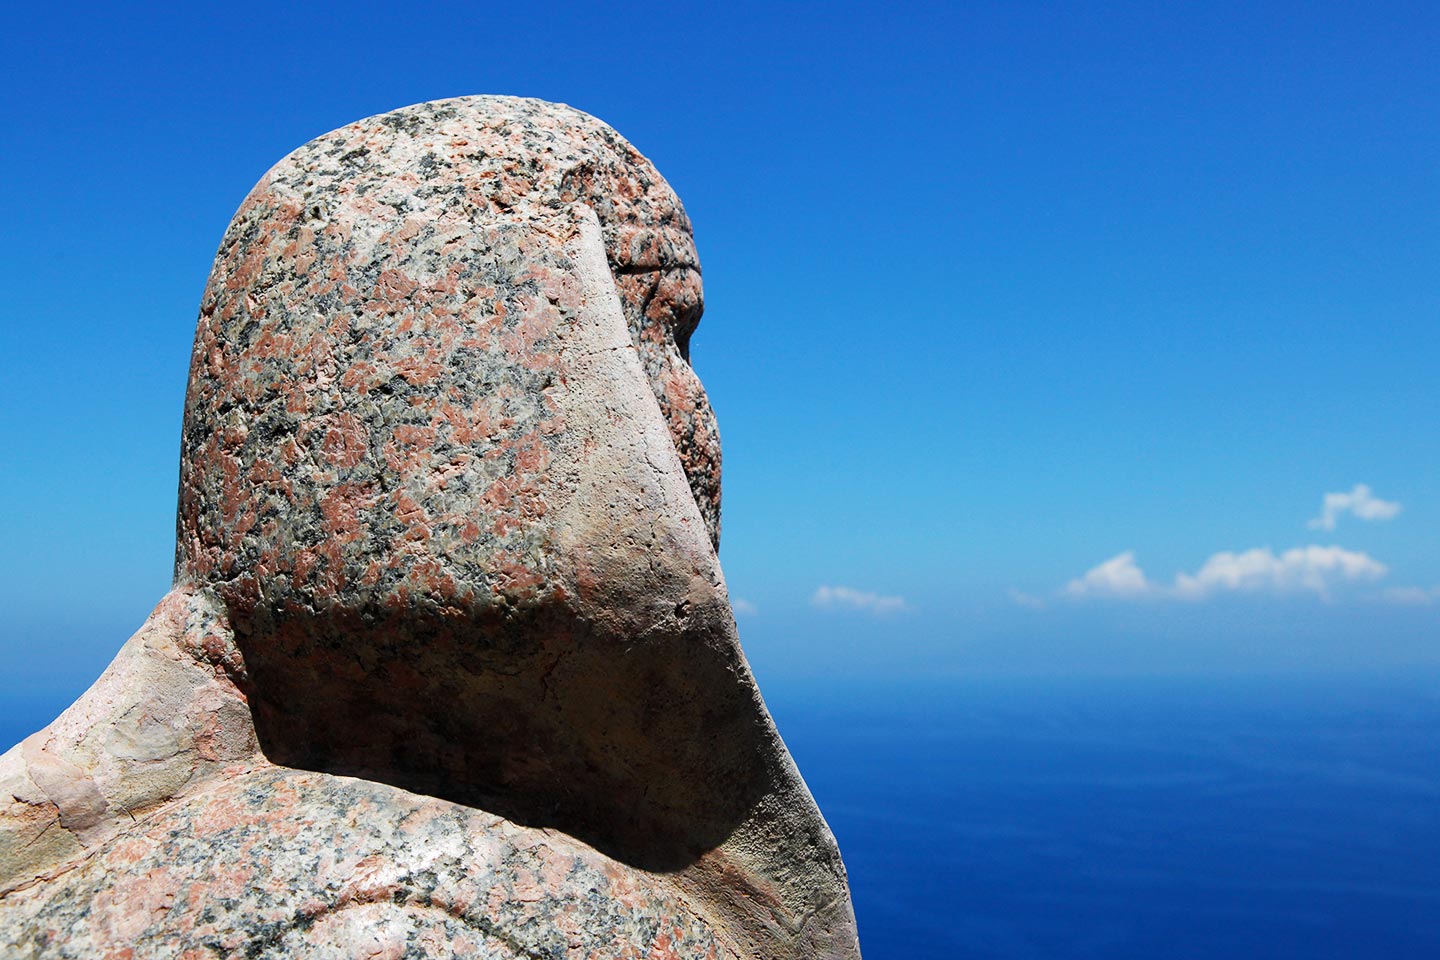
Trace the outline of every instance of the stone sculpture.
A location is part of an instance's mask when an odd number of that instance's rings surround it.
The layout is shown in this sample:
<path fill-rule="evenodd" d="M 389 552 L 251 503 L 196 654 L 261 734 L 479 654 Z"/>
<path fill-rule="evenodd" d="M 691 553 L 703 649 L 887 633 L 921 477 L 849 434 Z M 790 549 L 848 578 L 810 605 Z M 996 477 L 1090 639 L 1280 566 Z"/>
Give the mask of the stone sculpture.
<path fill-rule="evenodd" d="M 184 412 L 175 586 L 94 686 L 55 722 L 0 757 L 0 954 L 24 957 L 859 957 L 845 873 L 833 839 L 769 719 L 740 650 L 718 560 L 721 453 L 713 416 L 687 352 L 702 307 L 699 268 L 685 211 L 655 168 L 609 127 L 571 108 L 520 98 L 474 97 L 418 105 L 352 124 L 305 145 L 271 170 L 247 197 L 225 235 L 201 307 Z"/>

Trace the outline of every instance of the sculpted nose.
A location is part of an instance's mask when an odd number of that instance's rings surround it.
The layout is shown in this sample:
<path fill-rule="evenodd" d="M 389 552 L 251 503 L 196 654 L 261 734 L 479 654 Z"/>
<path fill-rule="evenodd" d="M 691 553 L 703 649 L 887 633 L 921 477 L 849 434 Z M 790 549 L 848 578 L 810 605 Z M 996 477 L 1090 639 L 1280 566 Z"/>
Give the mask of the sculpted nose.
<path fill-rule="evenodd" d="M 715 548 L 720 540 L 721 450 L 718 426 L 703 386 L 690 363 L 689 342 L 703 312 L 702 282 L 689 235 L 684 236 L 685 259 L 678 263 L 656 263 L 653 269 L 636 272 L 619 267 L 615 280 L 640 360 L 668 427 L 692 494 Z"/>
<path fill-rule="evenodd" d="M 710 534 L 679 451 L 672 412 L 663 409 L 643 353 L 633 345 L 616 289 L 587 211 L 578 234 L 565 250 L 585 291 L 585 304 L 569 327 L 560 355 L 568 373 L 567 392 L 557 400 L 569 429 L 583 439 L 583 451 L 576 457 L 562 497 L 556 531 L 561 556 L 571 561 L 569 574 L 587 616 L 623 610 L 654 617 L 681 605 L 690 608 L 723 600 L 723 585 Z"/>

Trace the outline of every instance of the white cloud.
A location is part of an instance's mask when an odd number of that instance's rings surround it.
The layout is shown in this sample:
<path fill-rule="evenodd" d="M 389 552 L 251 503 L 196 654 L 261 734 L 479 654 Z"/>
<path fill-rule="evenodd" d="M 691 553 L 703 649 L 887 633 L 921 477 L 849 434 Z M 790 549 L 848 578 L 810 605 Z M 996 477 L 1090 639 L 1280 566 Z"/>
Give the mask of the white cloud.
<path fill-rule="evenodd" d="M 1378 579 L 1387 573 L 1387 567 L 1365 553 L 1334 546 L 1313 545 L 1293 548 L 1278 555 L 1267 547 L 1238 552 L 1222 551 L 1213 555 L 1194 573 L 1179 573 L 1169 587 L 1150 580 L 1136 562 L 1133 551 L 1127 551 L 1100 564 L 1063 586 L 1060 595 L 1075 599 L 1098 597 L 1130 599 L 1157 597 L 1197 600 L 1221 593 L 1280 593 L 1306 591 L 1328 598 L 1331 589 L 1343 583 Z"/>
<path fill-rule="evenodd" d="M 1310 529 L 1334 530 L 1339 516 L 1348 512 L 1361 520 L 1378 521 L 1393 519 L 1401 510 L 1401 504 L 1393 501 L 1387 501 L 1374 497 L 1372 489 L 1367 484 L 1357 484 L 1351 491 L 1326 493 L 1323 498 L 1321 514 L 1308 522 Z"/>
<path fill-rule="evenodd" d="M 1009 597 L 1016 605 L 1033 609 L 1044 609 L 1047 605 L 1046 601 L 1041 598 L 1017 589 L 1013 588 L 1009 590 Z"/>
<path fill-rule="evenodd" d="M 755 616 L 758 612 L 758 608 L 752 603 L 742 598 L 732 598 L 731 605 L 733 612 L 738 616 Z"/>
<path fill-rule="evenodd" d="M 843 586 L 833 586 L 821 585 L 812 596 L 811 603 L 817 607 L 827 609 L 844 609 L 861 611 L 877 614 L 886 614 L 904 611 L 910 609 L 904 598 L 897 596 L 884 596 Z"/>
<path fill-rule="evenodd" d="M 1440 585 L 1428 589 L 1414 586 L 1400 586 L 1387 589 L 1381 594 L 1381 598 L 1391 603 L 1404 605 L 1419 606 L 1429 605 L 1440 600 Z"/>
<path fill-rule="evenodd" d="M 1290 592 L 1304 589 L 1327 597 L 1331 587 L 1343 582 L 1378 579 L 1386 574 L 1388 568 L 1365 553 L 1346 550 L 1337 546 L 1311 546 L 1291 548 L 1278 556 L 1268 548 L 1256 548 L 1241 553 L 1219 552 L 1210 557 L 1195 574 L 1177 574 L 1174 589 L 1176 595 L 1188 599 L 1197 599 L 1219 592 Z"/>
<path fill-rule="evenodd" d="M 1134 551 L 1126 551 L 1094 567 L 1082 576 L 1071 581 L 1061 590 L 1064 595 L 1075 598 L 1094 596 L 1115 597 L 1136 597 L 1151 592 L 1152 586 L 1135 562 Z"/>

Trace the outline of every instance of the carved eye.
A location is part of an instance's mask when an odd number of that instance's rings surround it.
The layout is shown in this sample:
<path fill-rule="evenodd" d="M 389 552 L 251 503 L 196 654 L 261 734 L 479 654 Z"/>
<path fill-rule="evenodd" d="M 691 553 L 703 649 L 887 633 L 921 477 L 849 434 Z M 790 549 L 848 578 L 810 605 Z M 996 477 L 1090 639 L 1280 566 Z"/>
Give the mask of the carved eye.
<path fill-rule="evenodd" d="M 690 339 L 700 321 L 703 311 L 703 293 L 699 271 L 686 267 L 665 272 L 659 282 L 649 315 L 650 319 L 662 322 L 667 326 L 682 358 L 688 363 L 690 359 L 689 350 Z"/>

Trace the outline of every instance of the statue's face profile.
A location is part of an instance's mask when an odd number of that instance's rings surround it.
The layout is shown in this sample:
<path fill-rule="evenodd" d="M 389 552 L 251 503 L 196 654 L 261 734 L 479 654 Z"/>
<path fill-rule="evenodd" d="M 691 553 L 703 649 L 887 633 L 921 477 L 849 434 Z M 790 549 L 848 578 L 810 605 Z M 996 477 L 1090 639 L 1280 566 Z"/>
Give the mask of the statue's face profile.
<path fill-rule="evenodd" d="M 688 343 L 704 305 L 689 218 L 656 169 L 608 126 L 569 108 L 509 98 L 467 98 L 412 107 L 346 127 L 309 143 L 274 167 L 246 199 L 225 236 L 202 304 L 188 390 L 182 450 L 177 577 L 216 592 L 229 611 L 250 673 L 257 728 L 271 759 L 452 792 L 519 816 L 553 816 L 598 843 L 702 847 L 728 832 L 758 785 L 752 688 L 740 656 L 715 554 L 720 511 L 720 442 L 704 391 L 688 362 Z"/>
<path fill-rule="evenodd" d="M 182 575 L 227 581 L 298 567 L 318 572 L 337 593 L 355 586 L 330 542 L 307 543 L 304 508 L 309 505 L 316 528 L 344 539 L 351 531 L 317 519 L 376 493 L 394 494 L 396 484 L 356 475 L 366 452 L 408 461 L 501 438 L 484 424 L 455 425 L 455 401 L 492 406 L 513 394 L 539 394 L 527 383 L 490 384 L 458 353 L 447 358 L 449 377 L 427 376 L 438 345 L 429 334 L 449 317 L 479 325 L 503 322 L 530 304 L 496 301 L 504 315 L 481 317 L 467 307 L 484 303 L 489 287 L 473 275 L 463 297 L 435 272 L 484 271 L 461 253 L 467 234 L 479 227 L 556 214 L 578 203 L 594 210 L 600 222 L 609 268 L 631 336 L 712 542 L 719 538 L 720 460 L 718 431 L 703 387 L 689 364 L 689 341 L 704 308 L 690 221 L 674 193 L 650 163 L 607 126 L 579 112 L 536 102 L 486 97 L 425 104 L 352 125 L 312 142 L 278 164 L 248 197 L 226 235 L 205 298 L 192 366 L 182 457 L 179 563 Z M 490 345 L 489 365 L 536 366 L 527 341 Z M 427 394 L 445 405 L 443 418 L 418 416 L 404 406 Z M 465 505 L 454 495 L 450 504 L 479 518 L 495 504 Z M 411 427 L 385 439 L 377 435 L 398 422 Z M 307 454 L 320 470 L 292 470 Z M 386 545 L 372 539 L 364 544 L 371 558 Z M 399 389 L 406 403 L 386 403 Z"/>

